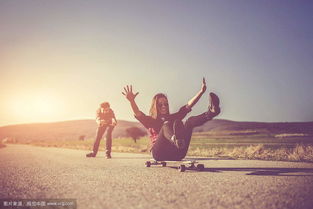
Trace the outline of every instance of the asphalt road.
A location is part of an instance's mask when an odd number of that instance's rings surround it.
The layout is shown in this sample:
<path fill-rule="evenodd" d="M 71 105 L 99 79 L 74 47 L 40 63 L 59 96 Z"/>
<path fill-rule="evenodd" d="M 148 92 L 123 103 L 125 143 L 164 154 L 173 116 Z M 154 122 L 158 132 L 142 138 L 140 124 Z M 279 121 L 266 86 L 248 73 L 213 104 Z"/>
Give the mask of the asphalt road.
<path fill-rule="evenodd" d="M 104 158 L 104 153 L 100 152 L 97 158 L 85 158 L 86 151 L 55 148 L 47 148 L 22 145 L 9 145 L 5 148 L 0 149 L 0 198 L 40 199 L 47 198 L 73 198 L 77 200 L 78 209 L 101 208 L 113 209 L 118 208 L 128 209 L 135 208 L 151 209 L 158 208 L 192 208 L 196 209 L 203 208 L 282 208 L 313 208 L 313 163 L 275 162 L 271 161 L 200 159 L 206 168 L 203 172 L 189 171 L 182 173 L 173 168 L 167 167 L 157 167 L 145 168 L 144 162 L 149 159 L 149 155 L 138 154 L 112 153 L 113 158 L 108 160 Z"/>

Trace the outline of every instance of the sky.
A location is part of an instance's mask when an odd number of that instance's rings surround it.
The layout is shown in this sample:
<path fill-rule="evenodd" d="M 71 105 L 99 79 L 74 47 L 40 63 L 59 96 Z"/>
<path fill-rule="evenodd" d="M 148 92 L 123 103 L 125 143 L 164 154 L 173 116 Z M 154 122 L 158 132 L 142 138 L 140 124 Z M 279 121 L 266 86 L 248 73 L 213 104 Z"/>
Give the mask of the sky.
<path fill-rule="evenodd" d="M 132 84 L 135 91 L 139 92 L 136 101 L 140 109 L 148 114 L 152 97 L 157 93 L 162 92 L 168 96 L 171 112 L 175 112 L 200 90 L 202 78 L 206 77 L 207 91 L 188 116 L 199 114 L 207 110 L 209 92 L 214 92 L 220 97 L 222 112 L 218 118 L 237 121 L 288 122 L 313 121 L 313 1 L 275 0 L 254 1 L 248 0 L 224 1 L 196 0 L 198 1 L 182 0 L 139 1 L 73 0 L 36 0 L 0 0 L 0 126 L 25 123 L 48 122 L 84 119 L 94 119 L 96 110 L 101 102 L 108 101 L 119 120 L 135 120 L 128 101 L 121 94 L 124 86 Z"/>

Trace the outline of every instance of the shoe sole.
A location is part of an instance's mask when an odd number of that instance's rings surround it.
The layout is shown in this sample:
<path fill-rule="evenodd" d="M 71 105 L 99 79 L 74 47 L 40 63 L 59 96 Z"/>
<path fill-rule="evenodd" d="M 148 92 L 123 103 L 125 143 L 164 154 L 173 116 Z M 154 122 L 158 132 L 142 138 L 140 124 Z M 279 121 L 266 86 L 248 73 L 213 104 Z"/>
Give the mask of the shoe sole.
<path fill-rule="evenodd" d="M 185 128 L 184 127 L 184 126 L 182 122 L 180 121 L 174 121 L 173 128 L 175 139 L 176 145 L 179 149 L 183 149 L 185 146 L 185 142 L 183 134 L 183 131 L 182 133 L 178 133 Z"/>
<path fill-rule="evenodd" d="M 210 98 L 211 102 L 210 100 L 210 105 L 215 107 L 219 107 L 220 101 L 218 96 L 212 92 L 210 94 Z"/>

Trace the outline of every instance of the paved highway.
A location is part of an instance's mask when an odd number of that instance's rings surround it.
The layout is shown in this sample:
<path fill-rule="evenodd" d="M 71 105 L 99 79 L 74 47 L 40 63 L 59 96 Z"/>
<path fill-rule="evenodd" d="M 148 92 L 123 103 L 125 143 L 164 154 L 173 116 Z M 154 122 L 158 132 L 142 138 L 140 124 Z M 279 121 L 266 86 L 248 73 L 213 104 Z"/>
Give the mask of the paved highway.
<path fill-rule="evenodd" d="M 100 152 L 96 158 L 85 158 L 86 151 L 55 148 L 48 148 L 23 145 L 8 145 L 7 147 L 0 149 L 0 198 L 40 199 L 45 198 L 73 198 L 77 200 L 77 208 L 82 209 L 116 209 L 133 209 L 189 208 L 193 209 L 206 208 L 260 208 L 264 209 L 295 208 L 313 208 L 313 163 L 280 162 L 249 160 L 220 160 L 204 158 L 199 160 L 206 166 L 204 172 L 188 171 L 181 173 L 170 167 L 156 167 L 146 168 L 143 163 L 149 159 L 149 155 L 124 153 L 112 153 L 113 159 L 104 159 L 104 153 Z"/>

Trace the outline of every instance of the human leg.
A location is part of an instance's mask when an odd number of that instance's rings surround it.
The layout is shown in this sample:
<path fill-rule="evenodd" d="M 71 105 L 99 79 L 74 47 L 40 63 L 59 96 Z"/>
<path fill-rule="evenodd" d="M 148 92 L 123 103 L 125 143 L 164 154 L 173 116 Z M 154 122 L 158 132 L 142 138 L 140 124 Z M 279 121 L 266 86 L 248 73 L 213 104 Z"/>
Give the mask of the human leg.
<path fill-rule="evenodd" d="M 106 126 L 99 126 L 97 129 L 96 138 L 94 142 L 93 148 L 93 152 L 86 155 L 88 157 L 95 157 L 97 154 L 100 142 L 101 139 L 106 129 Z"/>
<path fill-rule="evenodd" d="M 203 125 L 203 124 L 211 119 L 209 116 L 208 118 L 206 113 L 202 113 L 201 115 L 189 117 L 186 121 L 184 125 L 184 141 L 185 145 L 183 149 L 181 149 L 179 155 L 182 160 L 186 155 L 188 151 L 189 148 L 193 130 L 194 126 L 195 127 Z"/>
<path fill-rule="evenodd" d="M 159 161 L 164 160 L 179 160 L 179 152 L 176 146 L 168 140 L 165 138 L 159 138 L 154 145 L 152 149 L 152 155 L 154 159 Z"/>
<path fill-rule="evenodd" d="M 152 155 L 155 160 L 179 160 L 179 151 L 176 145 L 171 141 L 171 137 L 173 132 L 173 129 L 170 127 L 172 123 L 165 123 L 162 127 L 159 133 L 156 141 L 152 148 Z"/>
<path fill-rule="evenodd" d="M 211 92 L 209 95 L 209 104 L 208 111 L 201 114 L 197 116 L 193 116 L 187 119 L 185 125 L 186 129 L 187 129 L 192 132 L 192 129 L 195 127 L 200 126 L 207 122 L 211 120 L 220 113 L 220 109 L 219 105 L 220 103 L 219 99 L 217 95 Z"/>
<path fill-rule="evenodd" d="M 173 143 L 179 149 L 183 149 L 183 148 L 185 145 L 183 138 L 184 138 L 184 125 L 182 121 L 178 120 L 173 120 L 175 121 L 165 121 L 161 129 L 159 134 L 164 136 L 166 139 Z"/>
<path fill-rule="evenodd" d="M 185 157 L 187 153 L 189 148 L 190 142 L 192 135 L 193 128 L 200 126 L 207 122 L 211 120 L 220 113 L 220 109 L 219 104 L 220 103 L 219 99 L 217 95 L 211 92 L 210 95 L 209 100 L 209 104 L 208 111 L 196 116 L 189 117 L 186 121 L 185 124 L 185 128 L 184 132 L 185 138 L 185 147 L 180 153 L 182 158 L 184 158 Z"/>
<path fill-rule="evenodd" d="M 111 154 L 112 140 L 112 132 L 114 128 L 114 126 L 109 126 L 106 134 L 106 156 L 107 158 L 111 158 Z"/>

